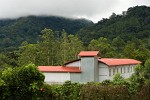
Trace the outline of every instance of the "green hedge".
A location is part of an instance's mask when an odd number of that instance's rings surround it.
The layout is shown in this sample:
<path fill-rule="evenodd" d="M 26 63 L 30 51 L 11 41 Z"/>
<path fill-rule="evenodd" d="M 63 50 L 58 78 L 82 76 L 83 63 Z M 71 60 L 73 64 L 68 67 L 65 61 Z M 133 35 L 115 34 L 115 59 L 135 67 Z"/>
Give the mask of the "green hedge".
<path fill-rule="evenodd" d="M 99 83 L 88 83 L 86 84 L 72 83 L 69 81 L 67 81 L 67 82 L 61 85 L 49 85 L 45 84 L 45 88 L 44 86 L 41 93 L 42 94 L 40 98 L 44 100 L 150 100 L 150 84 L 144 85 L 141 89 L 140 87 L 139 91 L 135 94 L 130 95 L 129 93 L 130 93 L 127 86 L 123 85 L 103 85 Z"/>
<path fill-rule="evenodd" d="M 33 96 L 35 96 L 27 100 L 150 100 L 150 84 L 144 85 L 134 94 L 130 95 L 129 93 L 130 93 L 128 89 L 125 85 L 104 85 L 100 83 L 88 83 L 86 84 L 72 83 L 69 81 L 68 81 L 61 85 L 59 84 L 51 85 L 47 84 L 43 84 L 40 89 L 34 91 L 34 94 L 36 95 L 30 94 L 29 93 L 29 97 Z M 0 100 L 6 100 L 11 99 L 10 97 L 8 98 L 9 95 L 12 95 L 5 83 L 1 80 L 0 83 Z M 21 94 L 16 92 L 15 91 L 14 97 L 15 95 L 19 98 L 23 98 Z M 33 90 L 29 90 L 29 92 L 33 92 Z M 20 99 L 16 99 L 14 100 L 18 100 Z M 19 97 L 18 97 L 19 95 L 21 96 Z"/>
<path fill-rule="evenodd" d="M 80 98 L 80 93 L 81 87 L 82 85 L 78 83 L 72 83 L 69 81 L 66 82 L 62 85 L 56 85 L 58 84 L 53 85 L 49 85 L 45 84 L 46 85 L 42 88 L 41 93 L 40 95 L 42 96 L 39 98 L 44 98 L 44 100 L 79 100 Z"/>
<path fill-rule="evenodd" d="M 150 100 L 150 84 L 145 84 L 147 85 L 142 86 L 142 88 L 137 92 L 135 96 L 133 96 L 133 100 Z"/>
<path fill-rule="evenodd" d="M 83 86 L 81 90 L 81 94 L 80 96 L 81 100 L 128 100 L 129 98 L 129 94 L 127 88 L 124 86 L 104 86 L 98 85 L 92 84 L 94 85 L 90 84 L 87 84 Z"/>

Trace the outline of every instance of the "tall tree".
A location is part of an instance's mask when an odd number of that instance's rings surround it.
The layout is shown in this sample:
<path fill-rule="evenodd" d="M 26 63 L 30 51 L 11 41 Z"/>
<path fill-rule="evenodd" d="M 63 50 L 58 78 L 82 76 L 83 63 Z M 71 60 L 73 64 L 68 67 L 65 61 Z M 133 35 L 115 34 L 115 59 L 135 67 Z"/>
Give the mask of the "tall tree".
<path fill-rule="evenodd" d="M 150 58 L 150 50 L 149 50 L 143 46 L 141 45 L 137 50 L 136 49 L 134 53 L 133 51 L 134 57 L 134 59 L 141 60 L 139 61 L 143 62 L 143 64 L 144 64 L 146 60 Z"/>
<path fill-rule="evenodd" d="M 146 61 L 144 65 L 145 66 L 144 75 L 147 80 L 149 80 L 149 84 L 150 82 L 150 59 L 146 60 Z"/>
<path fill-rule="evenodd" d="M 137 50 L 135 43 L 131 42 L 133 43 L 127 43 L 125 46 L 124 51 L 124 55 L 129 58 L 134 58 L 133 52 L 135 52 L 136 48 Z"/>
<path fill-rule="evenodd" d="M 18 61 L 19 65 L 25 65 L 31 63 L 31 62 L 37 65 L 38 65 L 43 61 L 40 59 L 40 55 L 41 51 L 39 49 L 39 45 L 37 44 L 28 44 L 27 42 L 23 42 L 22 45 L 21 47 L 20 45 L 19 52 L 20 53 L 19 56 Z"/>
<path fill-rule="evenodd" d="M 116 49 L 116 51 L 122 52 L 120 51 L 122 51 L 125 44 L 124 40 L 119 36 L 117 36 L 117 37 L 113 39 L 112 44 Z"/>
<path fill-rule="evenodd" d="M 68 53 L 69 51 L 69 56 L 68 60 L 72 60 L 77 58 L 78 53 L 82 50 L 84 50 L 83 46 L 83 42 L 81 41 L 77 35 L 70 35 L 68 36 L 69 42 L 69 49 Z"/>
<path fill-rule="evenodd" d="M 62 34 L 61 45 L 61 58 L 63 62 L 62 63 L 62 64 L 67 61 L 68 61 L 68 56 L 67 56 L 69 49 L 69 45 L 68 36 L 66 32 L 64 31 L 66 30 L 62 30 Z"/>
<path fill-rule="evenodd" d="M 56 49 L 55 49 L 57 45 L 55 43 L 54 32 L 50 29 L 46 29 L 46 28 L 40 32 L 43 34 L 39 37 L 41 38 L 40 45 L 40 49 L 42 52 L 42 56 L 45 60 L 46 61 L 44 65 L 54 65 L 55 62 L 54 62 L 56 58 L 55 57 L 55 53 Z"/>
<path fill-rule="evenodd" d="M 112 47 L 111 49 L 111 46 L 108 42 L 107 38 L 101 37 L 97 40 L 93 40 L 95 39 L 91 40 L 91 41 L 88 47 L 89 50 L 98 50 L 101 57 L 107 57 L 114 56 L 113 49 Z"/>

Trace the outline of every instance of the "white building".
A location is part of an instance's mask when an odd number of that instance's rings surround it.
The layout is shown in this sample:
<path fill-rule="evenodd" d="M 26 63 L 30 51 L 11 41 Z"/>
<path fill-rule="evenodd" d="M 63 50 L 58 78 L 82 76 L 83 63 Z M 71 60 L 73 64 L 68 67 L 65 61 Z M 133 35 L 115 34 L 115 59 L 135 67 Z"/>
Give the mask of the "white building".
<path fill-rule="evenodd" d="M 97 82 L 101 82 L 104 80 L 108 79 L 112 80 L 113 76 L 117 73 L 119 73 L 125 78 L 126 78 L 130 77 L 133 72 L 134 74 L 134 68 L 136 65 L 141 63 L 142 62 L 132 59 L 125 59 L 107 58 L 102 58 L 98 57 L 98 51 L 83 51 L 79 53 L 79 59 L 65 63 L 63 66 L 40 66 L 38 67 L 41 72 L 45 75 L 45 82 L 50 83 L 61 83 L 66 81 L 69 80 L 73 82 L 89 82 L 93 81 Z"/>

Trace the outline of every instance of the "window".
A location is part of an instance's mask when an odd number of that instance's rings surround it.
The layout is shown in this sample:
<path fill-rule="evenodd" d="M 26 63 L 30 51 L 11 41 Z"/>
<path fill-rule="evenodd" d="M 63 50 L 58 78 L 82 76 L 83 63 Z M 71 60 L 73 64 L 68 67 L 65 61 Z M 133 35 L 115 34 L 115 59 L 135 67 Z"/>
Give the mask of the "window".
<path fill-rule="evenodd" d="M 130 66 L 128 66 L 128 72 L 130 72 Z"/>
<path fill-rule="evenodd" d="M 131 71 L 132 73 L 132 66 L 130 66 Z"/>
<path fill-rule="evenodd" d="M 122 72 L 122 66 L 121 68 L 121 74 Z"/>
<path fill-rule="evenodd" d="M 113 68 L 113 76 L 115 73 L 115 68 Z"/>
<path fill-rule="evenodd" d="M 124 65 L 124 73 L 126 73 L 126 67 Z"/>
<path fill-rule="evenodd" d="M 134 73 L 134 66 L 132 66 L 132 69 Z"/>
<path fill-rule="evenodd" d="M 118 68 L 116 66 L 116 71 L 118 74 Z"/>
<path fill-rule="evenodd" d="M 111 76 L 111 69 L 109 69 L 109 76 Z"/>

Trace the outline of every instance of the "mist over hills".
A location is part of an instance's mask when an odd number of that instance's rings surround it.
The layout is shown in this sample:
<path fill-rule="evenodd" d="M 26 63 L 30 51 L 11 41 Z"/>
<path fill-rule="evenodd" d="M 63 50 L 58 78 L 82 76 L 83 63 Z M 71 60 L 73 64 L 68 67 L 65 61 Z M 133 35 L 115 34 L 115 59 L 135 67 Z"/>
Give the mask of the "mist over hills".
<path fill-rule="evenodd" d="M 15 46 L 19 46 L 23 41 L 27 41 L 30 43 L 34 43 L 37 41 L 41 31 L 42 30 L 45 28 L 49 28 L 53 30 L 54 31 L 62 31 L 63 29 L 69 34 L 74 34 L 80 30 L 80 29 L 84 27 L 93 25 L 93 22 L 89 20 L 83 19 L 76 19 L 68 18 L 53 16 L 26 16 L 28 17 L 23 17 L 16 19 L 1 19 L 0 22 L 0 47 L 3 48 L 11 47 Z"/>
<path fill-rule="evenodd" d="M 82 41 L 83 41 L 84 45 L 88 45 L 92 39 L 98 39 L 99 37 L 103 37 L 107 38 L 111 41 L 118 36 L 126 42 L 141 40 L 146 42 L 144 42 L 148 47 L 150 35 L 150 7 L 144 6 L 134 6 L 136 7 L 131 7 L 126 11 L 124 11 L 121 15 L 117 15 L 114 13 L 108 18 L 104 18 L 97 23 L 94 24 L 92 21 L 85 19 L 74 19 L 55 16 L 33 16 L 21 17 L 17 19 L 1 19 L 0 22 L 0 49 L 2 52 L 4 48 L 12 49 L 12 50 L 17 47 L 24 41 L 26 41 L 30 43 L 36 43 L 42 29 L 47 28 L 52 29 L 56 34 L 61 36 L 61 32 L 63 29 L 69 34 L 78 34 Z"/>

